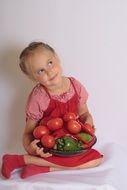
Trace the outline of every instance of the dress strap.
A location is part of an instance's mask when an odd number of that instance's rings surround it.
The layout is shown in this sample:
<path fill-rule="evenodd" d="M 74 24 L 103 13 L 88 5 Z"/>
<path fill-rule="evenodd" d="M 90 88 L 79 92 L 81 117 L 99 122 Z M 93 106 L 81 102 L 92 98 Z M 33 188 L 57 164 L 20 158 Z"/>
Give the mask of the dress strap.
<path fill-rule="evenodd" d="M 71 77 L 68 77 L 68 78 L 70 81 L 77 96 L 78 96 L 78 94 L 73 81 Z M 46 87 L 42 85 L 43 88 L 49 97 L 51 100 L 52 98 L 50 94 L 46 88 Z"/>
<path fill-rule="evenodd" d="M 73 81 L 71 77 L 68 77 L 72 85 L 77 96 L 78 96 L 78 94 L 75 86 Z"/>

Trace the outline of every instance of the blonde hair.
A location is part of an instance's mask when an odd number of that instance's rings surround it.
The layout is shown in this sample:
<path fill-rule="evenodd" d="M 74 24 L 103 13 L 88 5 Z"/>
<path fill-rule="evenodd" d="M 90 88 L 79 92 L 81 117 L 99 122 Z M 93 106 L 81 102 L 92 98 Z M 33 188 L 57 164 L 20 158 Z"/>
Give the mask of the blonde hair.
<path fill-rule="evenodd" d="M 27 75 L 28 75 L 28 73 L 26 65 L 26 61 L 32 54 L 33 56 L 33 54 L 37 49 L 42 48 L 42 49 L 47 50 L 53 53 L 54 55 L 55 53 L 55 51 L 52 47 L 45 43 L 41 42 L 33 42 L 29 44 L 21 53 L 19 57 L 20 61 L 19 65 L 22 71 Z"/>

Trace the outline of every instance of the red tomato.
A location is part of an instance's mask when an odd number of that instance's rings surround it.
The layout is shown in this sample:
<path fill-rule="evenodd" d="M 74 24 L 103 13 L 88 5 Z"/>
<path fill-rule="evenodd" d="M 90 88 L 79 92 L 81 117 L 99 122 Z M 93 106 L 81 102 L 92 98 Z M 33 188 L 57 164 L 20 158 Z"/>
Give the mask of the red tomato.
<path fill-rule="evenodd" d="M 76 134 L 80 132 L 81 130 L 81 126 L 78 122 L 74 120 L 70 120 L 69 122 L 68 120 L 67 127 L 68 131 L 74 134 Z"/>
<path fill-rule="evenodd" d="M 44 135 L 43 137 L 42 135 L 41 141 L 42 145 L 47 148 L 53 148 L 55 144 L 55 138 L 51 135 Z"/>
<path fill-rule="evenodd" d="M 92 134 L 96 133 L 95 132 L 95 128 L 90 125 L 91 124 L 86 123 L 85 126 L 86 129 Z"/>
<path fill-rule="evenodd" d="M 63 120 L 66 122 L 68 122 L 70 120 L 76 120 L 76 116 L 75 113 L 69 112 L 67 113 L 63 116 Z"/>
<path fill-rule="evenodd" d="M 33 135 L 36 139 L 40 139 L 43 135 L 51 133 L 50 132 L 48 128 L 49 127 L 43 126 L 38 126 L 34 129 L 33 134 Z"/>
<path fill-rule="evenodd" d="M 47 123 L 48 128 L 52 131 L 54 131 L 62 127 L 63 125 L 63 120 L 60 118 L 52 118 L 54 119 L 50 119 Z"/>

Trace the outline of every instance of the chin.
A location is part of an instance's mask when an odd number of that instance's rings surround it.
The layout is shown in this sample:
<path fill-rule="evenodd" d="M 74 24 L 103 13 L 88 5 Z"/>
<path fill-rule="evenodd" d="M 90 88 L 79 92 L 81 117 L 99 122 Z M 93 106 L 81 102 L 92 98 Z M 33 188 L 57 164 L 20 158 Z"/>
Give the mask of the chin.
<path fill-rule="evenodd" d="M 57 75 L 50 81 L 52 84 L 59 84 L 61 80 L 61 76 L 59 74 L 55 74 Z"/>

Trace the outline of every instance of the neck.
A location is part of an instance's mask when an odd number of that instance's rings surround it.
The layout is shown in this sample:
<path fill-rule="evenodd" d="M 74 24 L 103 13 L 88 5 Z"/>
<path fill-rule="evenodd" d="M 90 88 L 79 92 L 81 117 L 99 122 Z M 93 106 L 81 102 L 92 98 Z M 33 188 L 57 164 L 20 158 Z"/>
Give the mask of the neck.
<path fill-rule="evenodd" d="M 65 77 L 61 77 L 61 79 L 59 83 L 58 84 L 48 88 L 47 91 L 48 89 L 49 93 L 54 94 L 59 94 L 57 95 L 61 94 L 64 90 L 66 82 L 66 78 Z"/>

